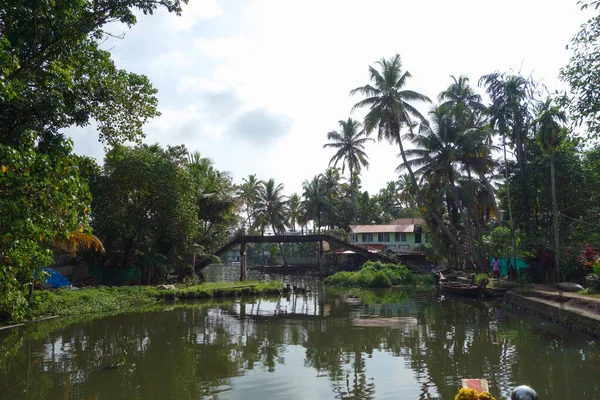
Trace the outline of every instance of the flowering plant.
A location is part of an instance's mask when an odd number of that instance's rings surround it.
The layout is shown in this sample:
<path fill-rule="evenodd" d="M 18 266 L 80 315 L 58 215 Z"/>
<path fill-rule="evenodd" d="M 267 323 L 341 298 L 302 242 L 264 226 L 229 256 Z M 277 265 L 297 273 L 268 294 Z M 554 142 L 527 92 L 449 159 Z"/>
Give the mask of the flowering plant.
<path fill-rule="evenodd" d="M 479 393 L 473 389 L 465 388 L 461 388 L 458 393 L 453 400 L 497 400 L 487 392 L 483 392 Z"/>

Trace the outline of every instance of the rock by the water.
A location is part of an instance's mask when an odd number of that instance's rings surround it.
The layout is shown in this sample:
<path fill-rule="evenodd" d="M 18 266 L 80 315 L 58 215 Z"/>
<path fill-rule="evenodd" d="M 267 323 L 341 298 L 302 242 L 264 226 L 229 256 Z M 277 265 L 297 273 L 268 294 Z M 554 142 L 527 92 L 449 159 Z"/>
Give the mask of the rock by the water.
<path fill-rule="evenodd" d="M 561 282 L 557 284 L 557 287 L 561 290 L 568 292 L 576 292 L 584 289 L 582 286 L 576 283 L 570 282 Z"/>
<path fill-rule="evenodd" d="M 511 400 L 539 400 L 538 394 L 530 386 L 522 385 L 515 388 L 511 393 Z"/>

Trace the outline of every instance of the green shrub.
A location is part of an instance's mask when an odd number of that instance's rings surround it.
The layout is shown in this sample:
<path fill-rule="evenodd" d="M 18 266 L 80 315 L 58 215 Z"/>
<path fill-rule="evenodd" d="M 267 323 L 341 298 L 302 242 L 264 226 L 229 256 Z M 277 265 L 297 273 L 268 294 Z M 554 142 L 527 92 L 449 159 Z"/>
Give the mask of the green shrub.
<path fill-rule="evenodd" d="M 595 274 L 590 274 L 586 276 L 586 284 L 588 291 L 588 293 L 593 294 L 600 294 L 600 275 L 593 273 Z"/>
<path fill-rule="evenodd" d="M 430 276 L 418 276 L 414 274 L 405 266 L 388 263 L 384 264 L 378 261 L 368 261 L 363 266 L 360 271 L 354 272 L 339 272 L 325 279 L 324 283 L 329 286 L 352 287 L 388 287 L 394 285 L 434 284 L 434 279 Z"/>
<path fill-rule="evenodd" d="M 475 284 L 479 285 L 483 280 L 489 280 L 489 275 L 486 273 L 479 273 L 475 275 Z"/>
<path fill-rule="evenodd" d="M 373 274 L 373 275 L 370 281 L 370 287 L 387 287 L 391 286 L 392 283 L 390 277 L 383 271 L 378 271 Z"/>

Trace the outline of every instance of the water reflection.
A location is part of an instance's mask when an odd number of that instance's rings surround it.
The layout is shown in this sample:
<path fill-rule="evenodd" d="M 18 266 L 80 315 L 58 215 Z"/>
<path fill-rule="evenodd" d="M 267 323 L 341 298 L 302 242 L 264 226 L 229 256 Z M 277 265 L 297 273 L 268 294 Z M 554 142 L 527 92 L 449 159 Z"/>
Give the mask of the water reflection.
<path fill-rule="evenodd" d="M 516 384 L 529 383 L 545 398 L 599 398 L 600 386 L 596 378 L 600 372 L 599 346 L 588 338 L 526 316 L 515 314 L 493 304 L 453 298 L 441 299 L 432 291 L 390 291 L 361 293 L 354 297 L 325 291 L 316 281 L 306 278 L 304 284 L 311 292 L 272 300 L 260 299 L 188 304 L 141 313 L 129 313 L 66 326 L 64 320 L 54 320 L 0 333 L 0 399 L 91 398 L 129 399 L 166 398 L 192 399 L 203 398 L 320 398 L 361 399 L 369 398 L 452 399 L 460 384 L 460 378 L 486 377 L 494 394 L 503 399 Z"/>

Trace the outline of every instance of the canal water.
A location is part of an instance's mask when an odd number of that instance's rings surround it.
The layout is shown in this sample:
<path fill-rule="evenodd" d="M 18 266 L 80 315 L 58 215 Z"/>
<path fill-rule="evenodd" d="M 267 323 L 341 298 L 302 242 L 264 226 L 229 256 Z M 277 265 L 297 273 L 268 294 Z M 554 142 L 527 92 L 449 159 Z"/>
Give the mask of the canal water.
<path fill-rule="evenodd" d="M 64 319 L 56 319 L 0 332 L 0 399 L 320 399 L 435 399 L 452 400 L 461 385 L 461 378 L 488 378 L 492 394 L 499 399 L 507 398 L 512 388 L 520 384 L 529 384 L 537 390 L 541 399 L 600 399 L 600 345 L 590 338 L 523 314 L 508 311 L 498 304 L 458 298 L 444 298 L 433 290 L 392 290 L 345 293 L 325 290 L 318 280 L 308 277 L 287 279 L 306 288 L 311 292 L 274 299 L 243 299 L 185 303 L 161 306 L 142 312 L 130 312 L 98 319 L 84 319 L 74 323 Z"/>

